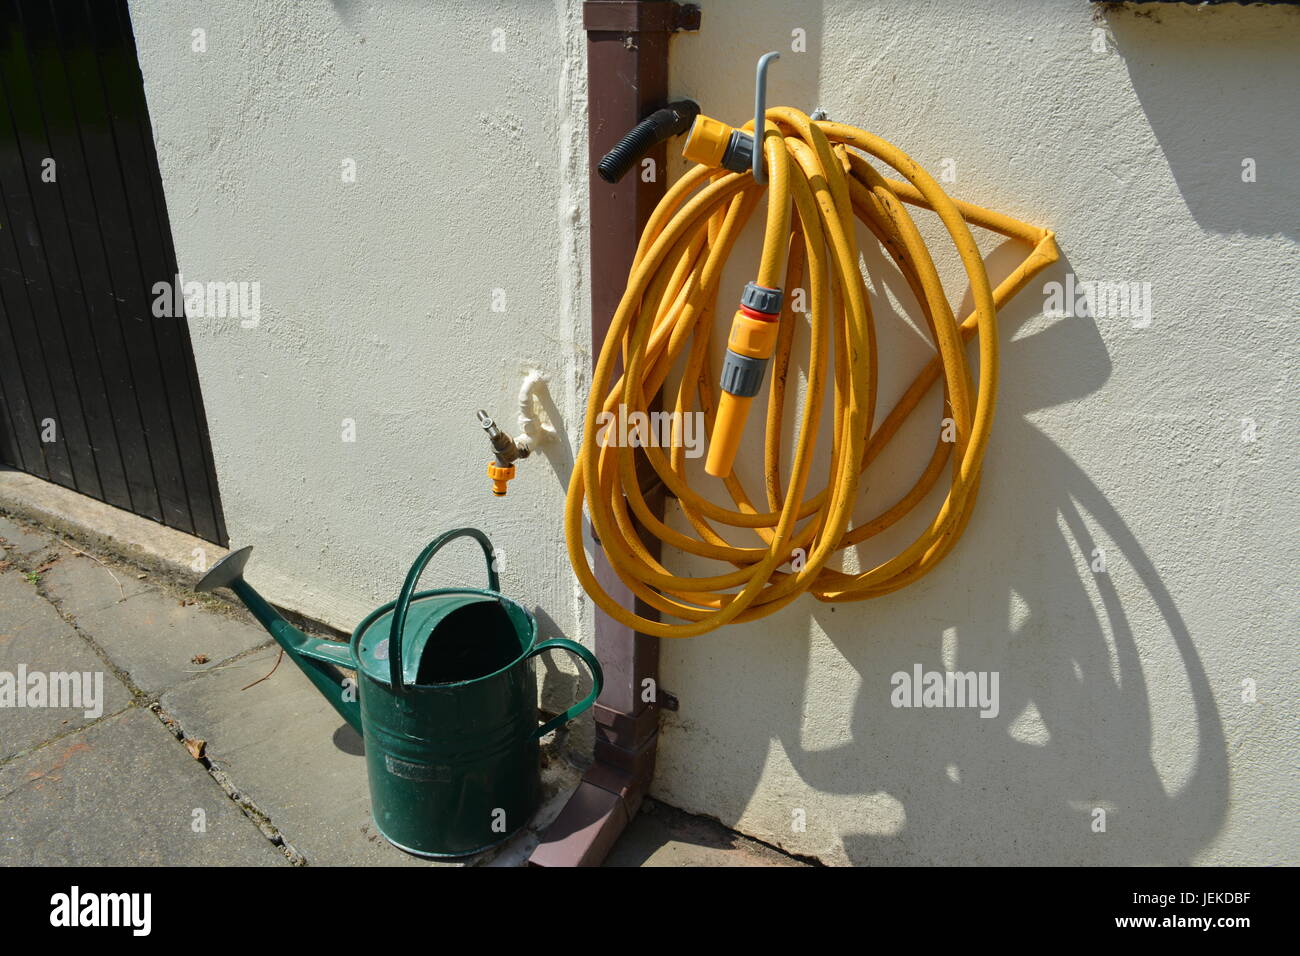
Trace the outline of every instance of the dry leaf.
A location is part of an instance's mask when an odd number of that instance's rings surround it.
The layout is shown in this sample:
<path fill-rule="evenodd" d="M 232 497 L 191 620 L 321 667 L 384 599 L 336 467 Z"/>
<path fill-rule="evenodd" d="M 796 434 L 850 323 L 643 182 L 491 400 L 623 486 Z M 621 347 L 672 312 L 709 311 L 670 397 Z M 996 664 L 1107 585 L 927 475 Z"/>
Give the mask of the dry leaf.
<path fill-rule="evenodd" d="M 184 741 L 186 748 L 195 759 L 200 759 L 203 757 L 206 744 L 206 740 L 194 738 L 186 738 Z"/>

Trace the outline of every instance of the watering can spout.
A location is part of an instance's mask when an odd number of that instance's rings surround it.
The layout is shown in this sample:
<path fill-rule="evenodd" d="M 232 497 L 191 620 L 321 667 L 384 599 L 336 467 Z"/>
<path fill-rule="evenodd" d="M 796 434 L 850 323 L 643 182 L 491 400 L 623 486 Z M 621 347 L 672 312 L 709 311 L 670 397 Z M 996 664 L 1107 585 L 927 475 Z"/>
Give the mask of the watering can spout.
<path fill-rule="evenodd" d="M 311 637 L 291 625 L 243 578 L 243 571 L 252 550 L 251 545 L 232 552 L 211 568 L 195 586 L 197 592 L 210 592 L 222 587 L 231 589 L 341 716 L 357 731 L 362 732 L 356 680 L 345 677 L 339 668 L 354 668 L 354 663 L 348 644 Z"/>

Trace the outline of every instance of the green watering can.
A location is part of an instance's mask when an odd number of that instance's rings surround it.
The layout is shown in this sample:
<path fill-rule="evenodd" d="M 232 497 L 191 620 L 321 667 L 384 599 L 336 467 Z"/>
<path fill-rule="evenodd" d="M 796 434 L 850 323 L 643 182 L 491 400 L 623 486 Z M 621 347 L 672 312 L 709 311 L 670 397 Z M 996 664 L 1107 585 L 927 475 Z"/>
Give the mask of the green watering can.
<path fill-rule="evenodd" d="M 376 609 L 357 626 L 348 644 L 310 637 L 289 624 L 242 577 L 252 547 L 230 553 L 195 585 L 201 593 L 228 586 L 364 741 L 374 822 L 380 833 L 398 848 L 423 856 L 460 856 L 483 850 L 508 838 L 531 818 L 540 801 L 539 738 L 587 710 L 602 691 L 603 675 L 597 659 L 582 645 L 562 638 L 536 643 L 536 621 L 526 609 L 501 594 L 489 539 L 477 529 L 461 528 L 442 534 L 425 548 L 410 569 L 398 598 Z M 584 661 L 594 678 L 590 695 L 560 715 L 538 727 L 534 656 L 551 649 L 568 650 Z M 446 543 L 461 537 L 473 537 L 482 548 L 488 565 L 488 589 L 446 589 L 415 592 L 418 580 L 429 561 Z M 339 668 L 355 671 L 356 679 L 346 678 Z"/>

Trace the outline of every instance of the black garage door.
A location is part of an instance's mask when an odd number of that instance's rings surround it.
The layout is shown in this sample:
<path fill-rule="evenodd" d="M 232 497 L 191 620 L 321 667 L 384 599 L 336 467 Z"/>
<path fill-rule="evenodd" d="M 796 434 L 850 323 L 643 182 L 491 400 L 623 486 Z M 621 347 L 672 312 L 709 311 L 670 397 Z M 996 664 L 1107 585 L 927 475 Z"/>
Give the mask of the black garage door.
<path fill-rule="evenodd" d="M 0 74 L 4 111 L 0 118 L 0 462 L 222 545 L 227 541 L 186 320 L 154 317 L 154 283 L 173 281 L 177 268 L 139 68 L 125 0 L 0 0 Z"/>

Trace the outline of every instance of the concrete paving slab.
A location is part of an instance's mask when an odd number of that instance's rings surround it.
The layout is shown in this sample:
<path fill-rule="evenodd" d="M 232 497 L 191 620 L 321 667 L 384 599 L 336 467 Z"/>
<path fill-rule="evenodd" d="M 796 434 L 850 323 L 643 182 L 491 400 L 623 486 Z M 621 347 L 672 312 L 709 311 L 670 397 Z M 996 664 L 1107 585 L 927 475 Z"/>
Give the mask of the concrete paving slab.
<path fill-rule="evenodd" d="M 267 633 L 256 625 L 210 611 L 197 604 L 181 604 L 183 600 L 164 590 L 146 588 L 103 606 L 94 606 L 104 595 L 103 569 L 90 560 L 65 560 L 48 574 L 60 573 L 57 579 L 50 582 L 50 594 L 60 602 L 60 609 L 73 616 L 78 627 L 99 645 L 113 663 L 129 674 L 132 683 L 147 693 L 156 693 L 269 641 Z M 200 655 L 207 660 L 196 663 L 195 658 Z"/>
<path fill-rule="evenodd" d="M 37 554 L 52 547 L 56 543 L 53 536 L 39 529 L 26 527 L 3 515 L 0 515 L 0 550 L 10 559 L 21 558 Z"/>
<path fill-rule="evenodd" d="M 208 757 L 310 863 L 320 865 L 486 865 L 522 865 L 537 842 L 535 831 L 553 819 L 578 781 L 578 771 L 547 750 L 542 773 L 544 804 L 527 829 L 490 853 L 451 861 L 429 861 L 406 854 L 387 843 L 372 824 L 363 743 L 289 660 L 283 661 L 270 678 L 244 690 L 240 689 L 269 672 L 278 653 L 270 649 L 218 668 L 163 695 L 160 705 L 190 735 L 205 739 Z"/>
<path fill-rule="evenodd" d="M 162 708 L 183 727 L 186 734 L 206 740 L 208 757 L 310 863 L 332 865 L 419 865 L 422 861 L 394 848 L 375 830 L 371 817 L 362 739 L 342 720 L 289 659 L 284 659 L 269 679 L 241 691 L 273 668 L 279 650 L 270 649 L 215 669 L 168 692 L 161 699 Z"/>
<path fill-rule="evenodd" d="M 14 699 L 0 695 L 0 761 L 10 757 L 48 739 L 63 734 L 121 710 L 130 703 L 131 694 L 91 648 L 63 620 L 20 571 L 13 569 L 0 573 L 0 682 L 14 681 Z M 91 675 L 89 685 L 76 680 L 77 706 L 50 706 L 56 702 L 49 691 L 49 674 Z M 42 674 L 47 687 L 44 707 L 16 706 L 20 667 L 26 675 Z M 68 702 L 61 693 L 74 687 L 59 680 L 58 704 Z M 32 700 L 24 694 L 24 704 Z"/>
<path fill-rule="evenodd" d="M 113 566 L 106 567 L 83 555 L 79 555 L 62 546 L 59 560 L 40 575 L 42 587 L 48 596 L 59 603 L 61 610 L 74 617 L 115 606 L 128 598 L 155 588 L 145 580 L 138 579 L 141 572 Z"/>
<path fill-rule="evenodd" d="M 7 866 L 192 865 L 196 866 L 287 865 L 288 861 L 236 807 L 198 761 L 194 760 L 153 714 L 135 707 L 0 766 L 0 863 Z M 203 832 L 195 832 L 196 811 L 202 811 Z"/>
<path fill-rule="evenodd" d="M 699 867 L 759 867 L 808 865 L 727 829 L 715 821 L 693 816 L 652 800 L 645 800 L 642 810 L 620 838 L 605 861 L 604 866 Z"/>
<path fill-rule="evenodd" d="M 189 605 L 166 581 L 189 582 L 187 540 L 158 551 L 148 579 L 106 557 L 117 580 L 99 562 L 71 551 L 40 530 L 0 517 L 0 536 L 8 539 L 1 557 L 29 567 L 42 551 L 60 556 L 33 585 L 16 566 L 0 573 L 0 673 L 25 662 L 29 669 L 104 672 L 105 715 L 94 722 L 77 712 L 32 708 L 0 710 L 0 763 L 0 817 L 0 863 L 98 863 L 285 864 L 287 858 L 231 800 L 222 786 L 237 789 L 237 799 L 255 807 L 309 863 L 348 865 L 429 865 L 389 845 L 372 827 L 361 742 L 289 661 L 267 680 L 241 691 L 271 669 L 279 649 L 267 648 L 236 661 L 231 658 L 267 644 L 267 634 L 253 624 L 201 604 Z M 715 823 L 648 801 L 654 812 L 639 815 L 616 847 L 607 865 L 698 866 L 804 865 Z M 564 756 L 568 741 L 553 738 L 543 748 L 544 805 L 527 828 L 494 852 L 441 865 L 524 865 L 544 828 L 561 810 L 581 775 Z M 60 614 L 74 621 L 144 691 L 162 694 L 162 705 L 187 736 L 203 738 L 220 785 L 152 714 L 129 705 L 130 692 Z M 208 841 L 194 842 L 188 815 L 178 824 L 172 815 L 177 805 L 208 810 Z M 132 543 L 110 534 L 95 538 L 118 555 Z M 0 508 L 10 483 L 29 478 L 0 471 Z M 207 655 L 207 663 L 193 664 L 195 654 Z"/>

